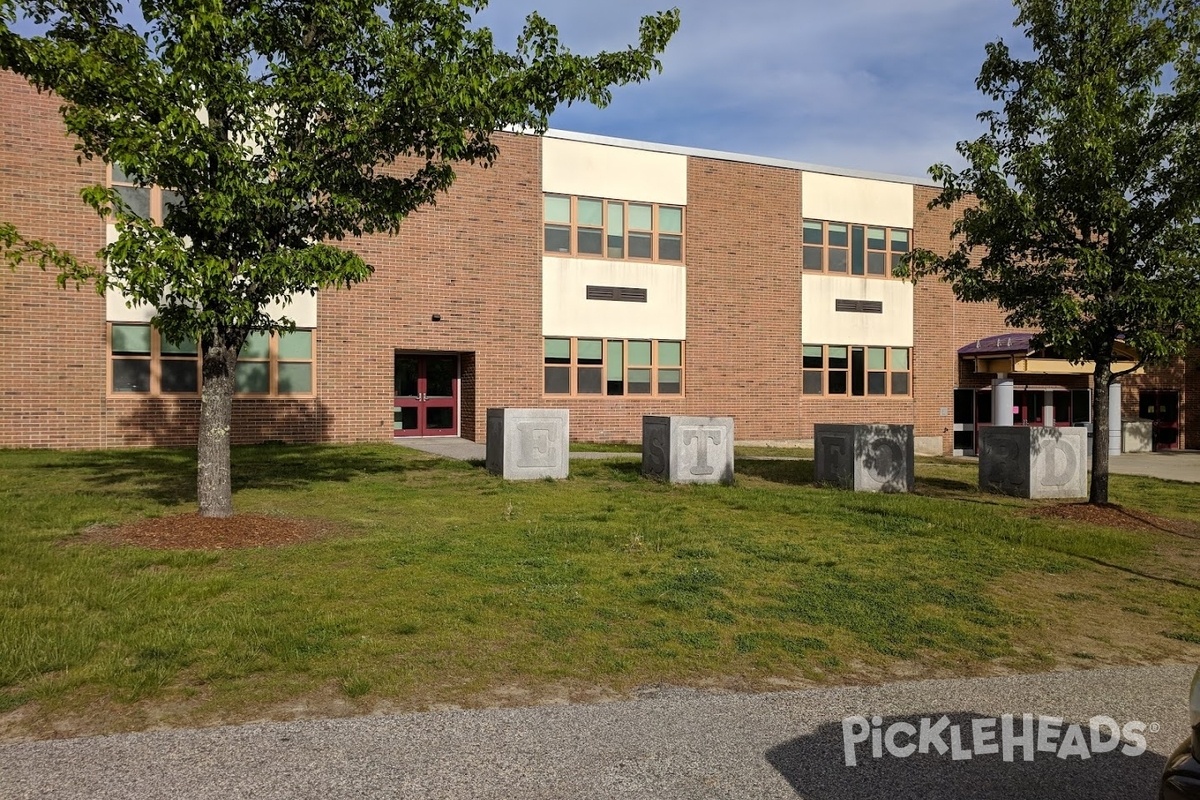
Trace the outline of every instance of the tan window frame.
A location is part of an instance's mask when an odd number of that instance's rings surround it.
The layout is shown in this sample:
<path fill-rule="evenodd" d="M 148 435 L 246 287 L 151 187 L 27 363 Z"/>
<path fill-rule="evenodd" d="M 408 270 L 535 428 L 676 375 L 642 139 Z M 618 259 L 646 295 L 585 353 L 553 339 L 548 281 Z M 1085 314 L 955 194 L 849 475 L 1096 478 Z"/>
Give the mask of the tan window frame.
<path fill-rule="evenodd" d="M 610 260 L 624 260 L 673 264 L 686 264 L 686 207 L 682 205 L 617 200 L 588 196 L 580 196 L 548 193 L 543 197 L 569 200 L 570 222 L 544 220 L 544 252 L 549 255 Z M 580 224 L 579 207 L 580 201 L 600 203 L 602 210 L 602 221 L 600 226 Z M 579 246 L 581 229 L 585 231 L 600 231 L 599 252 L 582 252 Z M 650 207 L 652 227 L 631 227 L 630 207 Z M 680 218 L 679 232 L 663 231 L 661 221 L 663 209 L 678 210 Z M 635 236 L 650 236 L 650 256 L 632 255 L 631 240 Z M 662 253 L 664 240 L 671 241 L 678 239 L 679 259 L 663 258 Z M 610 225 L 615 225 L 614 214 L 619 212 L 621 228 L 621 244 L 617 247 L 611 239 Z M 567 233 L 566 247 L 549 247 L 552 229 L 560 239 L 563 231 Z"/>
<path fill-rule="evenodd" d="M 802 374 L 801 393 L 807 397 L 878 399 L 885 398 L 911 399 L 913 389 L 913 347 L 899 347 L 848 345 L 810 345 L 802 345 Z M 862 377 L 863 394 L 854 394 L 854 353 L 855 349 L 863 351 Z M 830 361 L 830 348 L 845 350 L 846 368 L 832 369 Z M 884 369 L 870 369 L 869 350 L 884 349 Z M 844 374 L 845 392 L 830 392 L 830 373 Z M 870 393 L 870 377 L 871 373 L 884 375 L 884 393 Z M 805 360 L 817 357 L 807 352 L 820 347 L 820 367 L 805 367 Z M 894 369 L 894 360 L 900 351 L 906 352 L 907 369 Z M 905 392 L 894 391 L 900 382 L 906 385 Z M 819 375 L 819 388 L 816 382 Z M 901 379 L 893 376 L 906 376 Z"/>
<path fill-rule="evenodd" d="M 621 397 L 634 399 L 649 398 L 681 398 L 685 395 L 686 365 L 686 342 L 679 340 L 625 339 L 594 337 L 560 337 L 548 336 L 543 340 L 570 341 L 569 363 L 552 363 L 544 358 L 543 393 L 544 397 L 601 398 Z M 621 394 L 609 394 L 608 375 L 610 363 L 610 343 L 620 343 L 622 351 Z M 545 371 L 550 369 L 568 370 L 569 392 L 547 392 Z M 650 344 L 651 361 L 649 365 L 629 365 L 629 346 L 631 342 L 646 342 Z M 650 372 L 650 393 L 630 393 L 629 388 L 629 375 L 631 370 L 645 370 Z M 601 363 L 580 364 L 580 341 L 599 341 L 601 345 Z M 579 392 L 579 375 L 581 370 L 600 369 L 600 392 Z M 679 345 L 680 354 L 678 366 L 660 364 L 660 346 L 665 343 Z M 679 393 L 659 392 L 661 376 L 664 371 L 668 372 L 674 370 L 679 371 Z"/>
<path fill-rule="evenodd" d="M 808 274 L 826 274 L 849 277 L 890 278 L 899 261 L 912 247 L 912 229 L 831 221 L 806 219 L 801 222 L 802 250 L 802 272 Z M 855 229 L 863 230 L 862 255 L 862 272 L 855 272 Z M 845 228 L 846 242 L 844 246 L 831 243 L 831 229 Z M 883 231 L 884 245 L 882 249 L 870 247 L 871 231 Z M 808 240 L 816 231 L 816 226 L 820 226 L 820 243 Z M 872 264 L 882 260 L 882 271 L 871 272 Z M 902 236 L 905 243 L 903 249 L 896 248 L 897 240 Z M 845 269 L 836 268 L 840 263 L 845 263 Z"/>

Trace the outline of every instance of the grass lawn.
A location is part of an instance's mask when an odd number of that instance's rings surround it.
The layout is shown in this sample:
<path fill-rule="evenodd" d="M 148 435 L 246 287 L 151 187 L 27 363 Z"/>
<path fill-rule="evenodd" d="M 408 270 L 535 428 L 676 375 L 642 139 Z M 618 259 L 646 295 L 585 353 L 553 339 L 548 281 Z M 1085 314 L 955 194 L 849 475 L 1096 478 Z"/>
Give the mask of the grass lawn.
<path fill-rule="evenodd" d="M 0 452 L 0 738 L 60 735 L 261 718 L 614 697 L 651 682 L 752 689 L 928 676 L 1200 659 L 1200 534 L 1124 531 L 1030 516 L 1038 504 L 977 493 L 974 464 L 922 459 L 916 495 L 869 495 L 812 487 L 810 461 L 742 460 L 735 487 L 673 487 L 642 480 L 635 460 L 574 462 L 567 482 L 504 483 L 473 464 L 438 460 L 398 446 L 240 447 L 233 456 L 237 510 L 327 521 L 332 532 L 320 539 L 282 547 L 216 551 L 154 550 L 108 544 L 89 535 L 98 526 L 194 510 L 194 457 L 189 451 Z M 1113 500 L 1130 508 L 1200 522 L 1200 486 L 1114 475 Z"/>

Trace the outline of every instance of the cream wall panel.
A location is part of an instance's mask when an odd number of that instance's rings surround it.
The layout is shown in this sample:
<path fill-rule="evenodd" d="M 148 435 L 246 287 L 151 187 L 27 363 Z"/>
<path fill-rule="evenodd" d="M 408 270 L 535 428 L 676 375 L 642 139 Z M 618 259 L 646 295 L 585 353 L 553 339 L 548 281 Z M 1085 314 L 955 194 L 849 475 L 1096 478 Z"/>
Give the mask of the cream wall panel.
<path fill-rule="evenodd" d="M 686 340 L 686 268 L 680 266 L 547 257 L 543 261 L 543 336 L 568 336 Z M 646 288 L 647 303 L 592 300 L 585 299 L 587 285 Z"/>
<path fill-rule="evenodd" d="M 907 281 L 818 275 L 803 275 L 802 280 L 801 337 L 804 344 L 866 345 L 912 347 L 914 338 L 913 285 Z M 877 314 L 835 311 L 836 299 L 870 300 L 883 302 L 883 314 Z"/>
<path fill-rule="evenodd" d="M 542 143 L 542 182 L 544 192 L 680 205 L 687 203 L 687 156 L 545 137 Z"/>
<path fill-rule="evenodd" d="M 863 224 L 880 225 L 912 229 L 914 224 L 914 200 L 913 185 L 809 172 L 802 174 L 802 198 L 801 213 L 804 218 Z"/>

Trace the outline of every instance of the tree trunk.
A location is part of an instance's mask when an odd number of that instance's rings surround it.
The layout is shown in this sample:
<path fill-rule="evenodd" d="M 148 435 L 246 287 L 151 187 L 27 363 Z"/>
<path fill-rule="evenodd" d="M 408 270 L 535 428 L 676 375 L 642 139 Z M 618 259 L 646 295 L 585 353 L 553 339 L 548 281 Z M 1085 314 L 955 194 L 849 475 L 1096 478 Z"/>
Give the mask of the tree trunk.
<path fill-rule="evenodd" d="M 1105 504 L 1109 502 L 1109 425 L 1110 391 L 1112 380 L 1111 363 L 1096 361 L 1093 379 L 1093 433 L 1089 498 L 1089 504 Z"/>
<path fill-rule="evenodd" d="M 200 425 L 197 448 L 197 491 L 200 513 L 204 517 L 228 517 L 233 515 L 230 457 L 231 420 L 234 389 L 234 373 L 237 357 L 236 352 L 224 345 L 211 344 L 204 348 Z"/>

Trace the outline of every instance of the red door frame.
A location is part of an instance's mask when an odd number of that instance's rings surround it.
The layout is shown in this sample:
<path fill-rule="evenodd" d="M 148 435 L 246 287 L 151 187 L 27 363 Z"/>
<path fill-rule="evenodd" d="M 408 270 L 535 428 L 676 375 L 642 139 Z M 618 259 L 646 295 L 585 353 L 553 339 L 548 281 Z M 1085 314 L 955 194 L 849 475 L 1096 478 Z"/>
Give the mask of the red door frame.
<path fill-rule="evenodd" d="M 395 356 L 395 368 L 398 373 L 402 358 L 416 363 L 416 381 L 413 393 L 402 395 L 395 395 L 393 400 L 394 438 L 441 436 L 457 436 L 459 432 L 460 359 L 458 355 L 441 353 L 417 353 L 397 352 Z M 430 395 L 430 390 L 438 387 L 431 386 L 429 365 L 434 361 L 448 361 L 453 362 L 449 394 Z M 449 427 L 434 427 L 430 425 L 430 412 L 439 409 L 450 409 Z M 405 409 L 413 409 L 412 416 L 415 424 L 411 428 L 395 427 L 401 425 Z M 401 391 L 398 374 L 394 378 L 395 392 Z"/>

